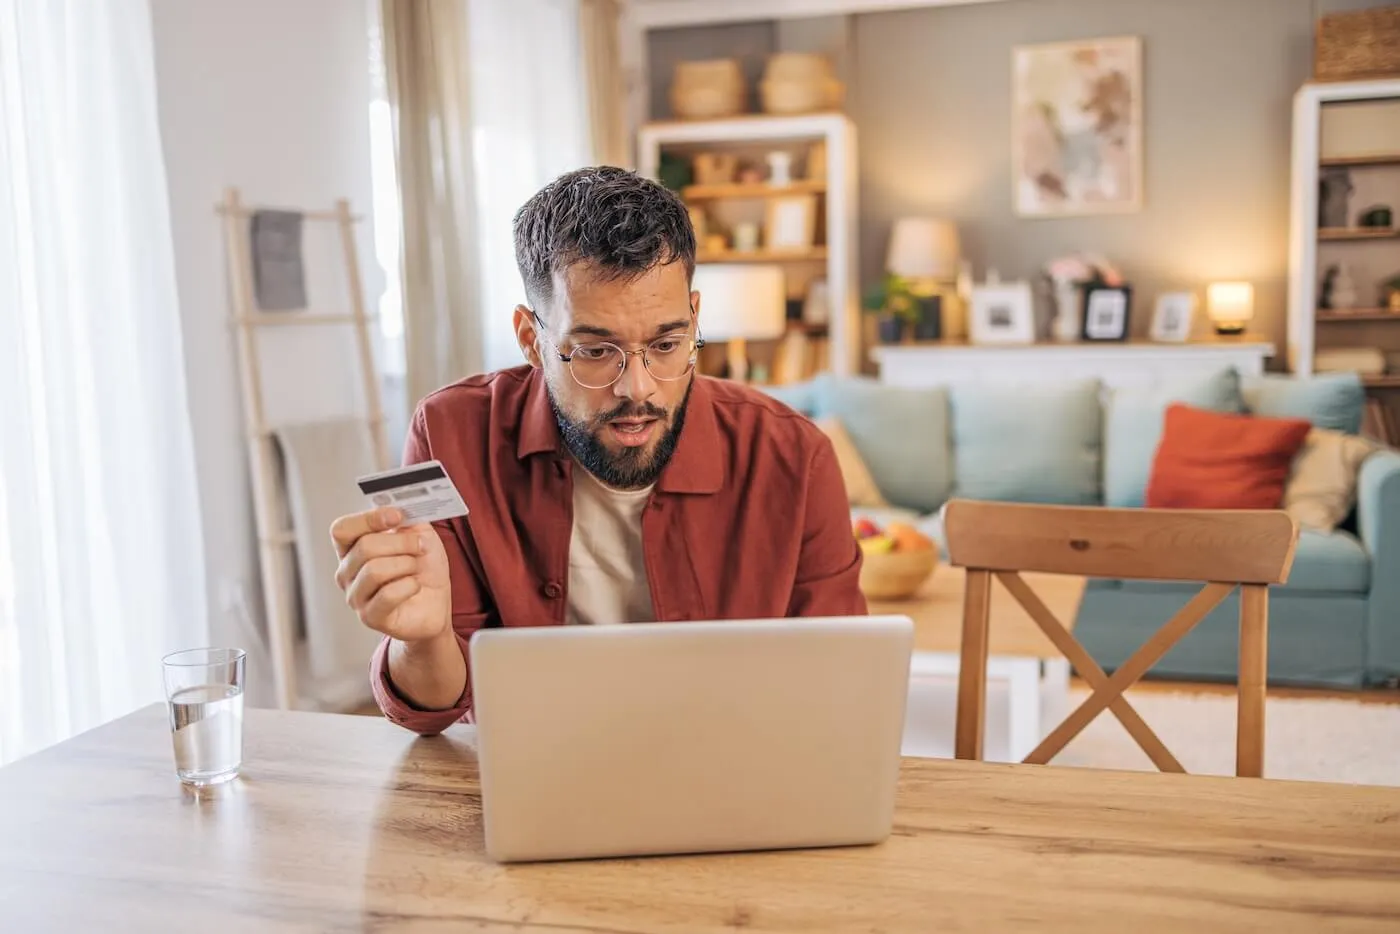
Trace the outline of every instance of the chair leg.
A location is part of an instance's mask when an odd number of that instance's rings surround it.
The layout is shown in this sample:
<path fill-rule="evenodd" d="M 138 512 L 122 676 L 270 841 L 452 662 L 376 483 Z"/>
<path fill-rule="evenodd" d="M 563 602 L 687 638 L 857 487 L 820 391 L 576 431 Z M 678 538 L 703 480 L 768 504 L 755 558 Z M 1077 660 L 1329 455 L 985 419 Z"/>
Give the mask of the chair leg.
<path fill-rule="evenodd" d="M 983 756 L 991 581 L 991 572 L 984 570 L 968 569 L 966 573 L 966 587 L 959 671 L 957 717 L 955 739 L 955 756 L 959 759 L 980 760 Z"/>
<path fill-rule="evenodd" d="M 1267 657 L 1268 590 L 1266 585 L 1251 584 L 1241 586 L 1237 730 L 1237 775 L 1243 777 L 1262 777 L 1264 748 Z"/>

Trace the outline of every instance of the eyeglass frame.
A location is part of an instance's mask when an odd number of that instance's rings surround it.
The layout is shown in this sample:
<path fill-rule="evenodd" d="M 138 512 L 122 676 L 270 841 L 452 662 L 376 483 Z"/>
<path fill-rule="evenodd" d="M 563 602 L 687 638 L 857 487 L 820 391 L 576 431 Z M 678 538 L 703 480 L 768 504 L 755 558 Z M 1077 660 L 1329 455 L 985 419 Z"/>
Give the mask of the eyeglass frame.
<path fill-rule="evenodd" d="M 603 386 L 587 386 L 579 380 L 572 367 L 573 352 L 566 354 L 562 352 L 535 310 L 529 310 L 536 326 L 536 333 L 547 341 L 560 361 L 568 365 L 570 375 L 580 387 L 587 389 L 607 389 L 614 385 L 626 373 L 630 357 L 640 355 L 645 371 L 654 379 L 665 382 L 679 381 L 693 372 L 698 362 L 698 352 L 707 345 L 699 329 L 696 310 L 692 304 L 690 309 L 692 322 L 696 326 L 692 341 L 691 360 L 685 372 L 675 377 L 661 377 L 652 371 L 645 354 L 655 342 L 666 339 L 665 335 L 654 339 L 638 350 L 628 350 L 613 341 L 603 340 L 589 342 L 590 346 L 602 344 L 615 348 L 622 356 L 622 363 L 613 379 Z"/>

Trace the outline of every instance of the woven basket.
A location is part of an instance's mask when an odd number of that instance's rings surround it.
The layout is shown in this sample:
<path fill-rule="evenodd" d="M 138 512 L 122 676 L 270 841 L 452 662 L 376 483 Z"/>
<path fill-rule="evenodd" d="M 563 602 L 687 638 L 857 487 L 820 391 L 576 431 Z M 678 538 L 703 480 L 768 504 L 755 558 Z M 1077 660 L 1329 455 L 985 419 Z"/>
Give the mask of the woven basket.
<path fill-rule="evenodd" d="M 1315 43 L 1314 79 L 1318 81 L 1343 81 L 1400 76 L 1400 5 L 1358 11 L 1325 15 L 1318 20 Z"/>

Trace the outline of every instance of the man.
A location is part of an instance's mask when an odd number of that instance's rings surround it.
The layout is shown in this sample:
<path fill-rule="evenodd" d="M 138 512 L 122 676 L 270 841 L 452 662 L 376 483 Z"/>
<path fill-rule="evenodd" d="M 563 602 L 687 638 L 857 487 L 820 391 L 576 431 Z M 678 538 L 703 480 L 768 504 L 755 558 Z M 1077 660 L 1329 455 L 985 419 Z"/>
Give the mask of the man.
<path fill-rule="evenodd" d="M 844 487 L 830 443 L 810 421 L 754 389 L 693 374 L 702 331 L 701 296 L 690 289 L 696 241 L 684 204 L 662 186 L 619 168 L 577 170 L 549 184 L 526 203 L 515 218 L 515 250 L 529 306 L 516 306 L 513 325 L 527 365 L 461 380 L 427 397 L 418 406 L 406 440 L 405 463 L 439 459 L 472 510 L 467 518 L 400 529 L 401 514 L 390 508 L 342 517 L 331 528 L 341 561 L 336 578 L 364 625 L 385 634 L 370 671 L 376 698 L 387 718 L 424 734 L 435 733 L 471 713 L 467 640 L 480 627 L 863 614 L 866 606 L 858 587 L 860 553 L 852 534 Z"/>

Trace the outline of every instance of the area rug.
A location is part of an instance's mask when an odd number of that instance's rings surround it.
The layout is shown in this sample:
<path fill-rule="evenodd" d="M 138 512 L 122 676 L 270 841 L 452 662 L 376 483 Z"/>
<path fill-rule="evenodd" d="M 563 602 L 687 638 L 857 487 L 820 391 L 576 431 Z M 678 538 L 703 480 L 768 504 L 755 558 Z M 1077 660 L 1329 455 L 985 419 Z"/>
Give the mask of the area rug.
<path fill-rule="evenodd" d="M 1400 704 L 1368 703 L 1338 699 L 1275 697 L 1266 700 L 1265 776 L 1269 778 L 1400 786 Z M 1233 775 L 1235 762 L 1235 700 L 1232 696 L 1179 694 L 1152 690 L 1127 694 L 1133 705 L 1189 773 Z M 1153 771 L 1152 764 L 1111 713 L 1100 716 L 1055 759 L 1056 764 Z M 1086 691 L 1071 691 L 1071 705 L 1076 705 L 1088 696 Z"/>
<path fill-rule="evenodd" d="M 1274 696 L 1267 700 L 1265 774 L 1268 778 L 1400 786 L 1400 703 L 1367 703 L 1342 699 L 1318 699 Z M 1234 772 L 1235 738 L 1235 701 L 1232 694 L 1178 693 L 1159 687 L 1127 692 L 1132 705 L 1190 773 L 1230 775 Z M 903 753 L 915 756 L 951 757 L 956 700 L 955 684 L 950 682 L 912 684 Z M 1053 760 L 1055 765 L 1150 771 L 1155 768 L 1111 713 L 1101 714 Z M 1006 760 L 1006 696 L 994 682 L 988 692 L 986 755 L 990 760 Z M 1070 710 L 1089 695 L 1085 689 L 1070 692 Z"/>

